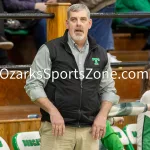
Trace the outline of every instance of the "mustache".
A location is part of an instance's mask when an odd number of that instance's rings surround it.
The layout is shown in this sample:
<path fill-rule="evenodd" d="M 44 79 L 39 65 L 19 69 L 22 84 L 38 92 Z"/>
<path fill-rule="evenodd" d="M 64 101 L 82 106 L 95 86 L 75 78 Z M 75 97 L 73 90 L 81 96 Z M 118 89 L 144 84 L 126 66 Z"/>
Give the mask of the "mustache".
<path fill-rule="evenodd" d="M 81 32 L 84 32 L 84 30 L 80 28 L 79 29 L 75 29 L 75 31 L 79 32 L 77 31 Z"/>

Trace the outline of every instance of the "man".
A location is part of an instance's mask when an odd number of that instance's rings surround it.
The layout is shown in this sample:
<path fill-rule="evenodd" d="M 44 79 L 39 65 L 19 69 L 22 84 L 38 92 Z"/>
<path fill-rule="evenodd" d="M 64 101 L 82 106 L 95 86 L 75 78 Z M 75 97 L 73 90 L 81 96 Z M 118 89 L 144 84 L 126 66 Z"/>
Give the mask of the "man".
<path fill-rule="evenodd" d="M 52 149 L 59 150 L 99 150 L 99 139 L 105 136 L 106 124 L 107 116 L 113 104 L 118 103 L 119 98 L 116 94 L 116 90 L 114 86 L 114 82 L 112 78 L 107 78 L 107 74 L 111 75 L 111 68 L 108 60 L 106 51 L 96 43 L 94 39 L 87 34 L 92 25 L 92 21 L 90 18 L 90 11 L 84 4 L 76 4 L 69 7 L 68 12 L 68 18 L 66 22 L 67 29 L 64 36 L 48 42 L 41 47 L 35 58 L 31 67 L 31 73 L 27 80 L 25 88 L 27 93 L 33 102 L 41 107 L 42 121 L 40 130 L 41 140 L 41 150 L 48 150 Z M 103 75 L 103 77 L 98 75 L 104 71 L 107 71 Z"/>
<path fill-rule="evenodd" d="M 8 64 L 9 60 L 8 59 L 7 52 L 3 50 L 8 50 L 12 48 L 13 47 L 13 43 L 9 41 L 5 38 L 4 27 L 4 20 L 2 19 L 0 19 L 0 65 L 3 65 Z M 3 7 L 2 0 L 0 0 L 0 13 L 4 13 Z"/>
<path fill-rule="evenodd" d="M 108 53 L 108 57 L 110 60 L 110 62 L 121 62 L 115 58 L 117 57 L 112 55 L 108 52 L 111 50 L 114 50 L 114 39 L 113 37 L 111 25 L 112 25 L 112 18 L 93 18 L 92 20 L 93 22 L 92 27 L 89 31 L 89 34 L 94 37 L 97 43 L 105 49 Z M 80 3 L 84 4 L 90 9 L 91 13 L 114 13 L 115 9 L 115 4 L 116 0 L 90 0 L 92 1 L 86 0 L 70 0 L 71 4 Z"/>
<path fill-rule="evenodd" d="M 45 12 L 46 12 L 46 7 L 45 2 L 50 2 L 52 3 L 57 1 L 55 0 L 37 0 L 39 1 L 31 0 L 3 0 L 5 8 L 6 11 L 9 12 L 15 12 L 19 13 L 17 12 L 26 13 L 35 13 L 36 11 Z M 35 22 L 31 24 L 35 24 L 34 26 L 35 27 L 31 29 L 34 31 L 34 35 L 36 47 L 37 49 L 41 48 L 39 47 L 46 42 L 46 20 L 44 17 L 43 19 L 39 19 L 36 23 Z"/>
<path fill-rule="evenodd" d="M 9 41 L 5 38 L 4 29 L 4 20 L 2 19 L 0 19 L 0 48 L 3 49 L 7 50 L 12 48 L 13 47 L 13 43 Z M 0 13 L 4 13 L 3 7 L 2 0 L 0 0 Z"/>

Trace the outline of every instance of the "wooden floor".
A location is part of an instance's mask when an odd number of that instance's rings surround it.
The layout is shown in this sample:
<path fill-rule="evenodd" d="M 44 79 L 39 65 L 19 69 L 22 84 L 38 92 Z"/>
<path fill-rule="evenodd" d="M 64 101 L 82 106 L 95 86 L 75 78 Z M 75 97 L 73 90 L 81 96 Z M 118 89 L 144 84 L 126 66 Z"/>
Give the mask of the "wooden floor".
<path fill-rule="evenodd" d="M 34 105 L 16 105 L 12 106 L 14 105 L 8 106 L 0 106 L 0 113 L 1 111 L 0 115 L 1 113 L 0 118 L 0 120 L 9 120 L 16 119 L 14 120 L 19 119 L 28 119 L 28 115 L 35 114 L 39 115 L 40 118 L 40 111 L 39 107 L 33 104 Z"/>

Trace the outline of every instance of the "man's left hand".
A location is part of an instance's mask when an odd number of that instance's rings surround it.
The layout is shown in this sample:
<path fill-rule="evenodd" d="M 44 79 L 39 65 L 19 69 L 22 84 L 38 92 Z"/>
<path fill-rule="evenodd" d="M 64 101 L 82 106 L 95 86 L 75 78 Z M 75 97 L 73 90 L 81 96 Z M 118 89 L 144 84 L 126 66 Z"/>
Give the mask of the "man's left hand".
<path fill-rule="evenodd" d="M 95 140 L 100 139 L 103 137 L 104 137 L 106 130 L 106 122 L 107 118 L 100 115 L 96 115 L 98 116 L 96 117 L 92 126 L 92 136 Z"/>

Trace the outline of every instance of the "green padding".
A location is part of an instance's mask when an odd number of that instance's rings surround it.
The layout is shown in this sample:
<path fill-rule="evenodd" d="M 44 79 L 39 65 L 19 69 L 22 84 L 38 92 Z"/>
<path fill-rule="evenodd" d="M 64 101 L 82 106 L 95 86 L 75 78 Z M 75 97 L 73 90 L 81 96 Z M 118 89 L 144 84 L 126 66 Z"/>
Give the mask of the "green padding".
<path fill-rule="evenodd" d="M 101 139 L 102 142 L 105 148 L 107 148 L 109 150 L 123 150 L 123 146 L 119 138 L 110 125 L 110 124 L 107 120 L 106 129 L 106 133 L 104 137 L 104 138 Z"/>
<path fill-rule="evenodd" d="M 130 140 L 129 139 L 128 137 L 128 139 L 129 141 L 129 143 L 126 147 L 126 150 L 134 150 L 134 148 Z M 128 125 L 126 125 L 123 129 L 123 130 L 127 137 L 129 136 L 127 134 L 127 130 L 126 132 L 127 128 Z M 135 134 L 134 132 L 134 134 L 133 137 Z M 132 133 L 133 135 L 133 132 Z"/>
<path fill-rule="evenodd" d="M 1 141 L 0 142 L 0 147 L 3 147 L 3 145 Z"/>
<path fill-rule="evenodd" d="M 5 32 L 12 35 L 28 35 L 29 33 L 29 31 L 27 30 L 17 30 L 5 29 Z"/>
<path fill-rule="evenodd" d="M 130 144 L 126 146 L 126 150 L 134 150 L 134 148 L 132 144 Z"/>
<path fill-rule="evenodd" d="M 132 131 L 132 135 L 135 137 L 137 137 L 137 132 L 136 131 Z"/>
<path fill-rule="evenodd" d="M 144 119 L 144 123 L 142 137 L 142 150 L 150 150 L 150 118 L 147 116 L 145 116 Z"/>
<path fill-rule="evenodd" d="M 18 134 L 15 134 L 12 138 L 12 143 L 14 150 L 20 150 L 18 146 L 17 142 L 16 138 L 17 139 Z"/>

